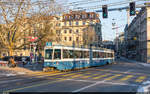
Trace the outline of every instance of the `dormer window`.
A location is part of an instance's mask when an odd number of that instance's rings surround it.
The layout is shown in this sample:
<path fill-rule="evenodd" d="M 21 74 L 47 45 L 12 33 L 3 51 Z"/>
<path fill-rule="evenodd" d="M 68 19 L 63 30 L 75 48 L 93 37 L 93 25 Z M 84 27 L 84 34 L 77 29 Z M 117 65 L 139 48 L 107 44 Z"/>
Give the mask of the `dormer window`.
<path fill-rule="evenodd" d="M 69 17 L 65 16 L 65 20 L 69 19 L 67 18 Z"/>
<path fill-rule="evenodd" d="M 82 19 L 85 19 L 86 17 L 86 15 L 84 14 L 82 14 Z"/>
<path fill-rule="evenodd" d="M 78 19 L 78 15 L 75 15 L 75 19 Z"/>

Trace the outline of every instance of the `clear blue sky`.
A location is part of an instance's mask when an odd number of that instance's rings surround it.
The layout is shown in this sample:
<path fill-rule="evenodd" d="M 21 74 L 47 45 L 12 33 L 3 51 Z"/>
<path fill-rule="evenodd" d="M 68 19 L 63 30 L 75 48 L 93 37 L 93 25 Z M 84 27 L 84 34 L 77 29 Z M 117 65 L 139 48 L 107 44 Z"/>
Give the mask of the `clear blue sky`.
<path fill-rule="evenodd" d="M 119 33 L 124 31 L 124 28 L 127 23 L 127 14 L 126 10 L 122 10 L 124 11 L 117 11 L 109 12 L 108 17 L 107 19 L 103 19 L 102 17 L 102 13 L 98 13 L 100 14 L 100 18 L 102 25 L 102 34 L 103 40 L 113 40 L 116 36 L 116 30 L 112 30 L 112 22 L 115 22 L 111 19 L 115 19 L 116 24 L 119 26 L 121 26 L 118 30 Z M 79 7 L 83 7 L 96 6 L 101 6 L 101 5 L 113 3 L 118 2 L 130 1 L 128 0 L 68 0 L 68 3 L 73 2 L 81 1 L 86 2 L 91 1 L 89 2 L 94 1 L 92 2 L 96 1 L 100 1 L 96 3 L 94 3 L 82 4 L 77 5 L 73 8 Z M 108 7 L 108 9 L 111 8 L 115 8 L 127 6 L 130 4 L 124 4 L 122 5 L 112 6 Z M 146 1 L 138 1 L 140 2 L 136 2 L 136 4 L 141 4 L 145 2 L 148 2 Z M 86 11 L 92 11 L 101 10 L 101 8 L 97 9 L 89 10 Z M 130 17 L 130 23 L 131 21 L 131 20 L 135 17 Z M 134 1 L 136 0 L 131 0 Z M 125 26 L 122 26 L 123 25 Z"/>

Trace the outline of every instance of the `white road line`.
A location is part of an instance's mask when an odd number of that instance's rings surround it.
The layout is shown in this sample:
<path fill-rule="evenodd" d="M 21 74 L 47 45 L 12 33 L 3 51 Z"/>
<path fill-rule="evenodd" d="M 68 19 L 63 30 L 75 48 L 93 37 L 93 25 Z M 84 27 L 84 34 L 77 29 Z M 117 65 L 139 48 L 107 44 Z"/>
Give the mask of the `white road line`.
<path fill-rule="evenodd" d="M 12 82 L 23 80 L 24 79 L 16 79 L 18 80 L 13 80 L 1 81 L 0 84 L 2 84 Z"/>
<path fill-rule="evenodd" d="M 6 76 L 16 76 L 16 74 L 10 73 L 11 74 L 6 74 Z"/>
<path fill-rule="evenodd" d="M 85 82 L 89 82 L 96 83 L 97 81 L 84 80 L 80 80 L 72 79 L 65 79 L 67 80 L 78 81 Z"/>
<path fill-rule="evenodd" d="M 128 73 L 134 70 L 131 70 L 133 69 L 129 70 L 122 73 Z"/>
<path fill-rule="evenodd" d="M 149 92 L 150 85 L 150 81 L 145 81 L 145 83 L 144 81 L 140 87 L 139 85 L 139 89 L 138 87 L 137 92 Z"/>
<path fill-rule="evenodd" d="M 133 84 L 119 83 L 113 82 L 99 81 L 95 82 L 95 81 L 89 81 L 87 80 L 83 81 L 85 80 L 80 80 L 68 79 L 69 80 L 77 81 L 90 82 L 94 82 L 93 84 L 86 86 L 76 90 L 72 91 L 73 92 L 79 92 L 88 88 L 92 87 L 96 85 L 104 83 L 102 84 L 108 84 L 121 85 L 125 85 L 134 86 L 138 86 L 140 85 Z"/>
<path fill-rule="evenodd" d="M 101 82 L 97 82 L 88 86 L 86 86 L 82 88 L 72 91 L 73 92 L 79 92 L 83 90 L 94 86 L 100 83 L 105 82 L 103 81 Z"/>

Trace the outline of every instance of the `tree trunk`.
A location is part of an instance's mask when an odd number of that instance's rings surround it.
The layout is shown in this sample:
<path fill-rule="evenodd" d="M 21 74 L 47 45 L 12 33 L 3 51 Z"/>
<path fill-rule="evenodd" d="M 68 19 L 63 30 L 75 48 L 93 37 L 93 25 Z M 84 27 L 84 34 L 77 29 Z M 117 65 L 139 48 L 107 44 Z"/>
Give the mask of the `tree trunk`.
<path fill-rule="evenodd" d="M 9 56 L 13 56 L 13 50 L 10 46 L 9 49 Z"/>

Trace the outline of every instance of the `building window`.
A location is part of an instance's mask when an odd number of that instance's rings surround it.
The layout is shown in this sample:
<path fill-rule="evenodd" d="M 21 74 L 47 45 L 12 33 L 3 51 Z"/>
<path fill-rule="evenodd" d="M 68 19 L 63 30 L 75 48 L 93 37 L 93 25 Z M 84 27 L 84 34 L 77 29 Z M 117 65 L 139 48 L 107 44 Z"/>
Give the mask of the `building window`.
<path fill-rule="evenodd" d="M 82 14 L 82 19 L 85 19 L 86 18 L 86 14 Z"/>
<path fill-rule="evenodd" d="M 76 25 L 79 25 L 78 21 L 77 20 Z"/>
<path fill-rule="evenodd" d="M 72 18 L 72 16 L 69 16 L 70 21 Z"/>
<path fill-rule="evenodd" d="M 64 26 L 66 26 L 66 22 L 64 22 Z"/>
<path fill-rule="evenodd" d="M 69 37 L 69 41 L 72 41 L 72 37 Z"/>
<path fill-rule="evenodd" d="M 69 30 L 69 33 L 72 33 L 72 30 Z"/>
<path fill-rule="evenodd" d="M 59 23 L 58 26 L 61 26 L 61 23 Z"/>
<path fill-rule="evenodd" d="M 80 30 L 76 29 L 76 33 L 80 32 L 78 31 Z"/>
<path fill-rule="evenodd" d="M 76 41 L 79 41 L 79 37 L 76 37 Z"/>
<path fill-rule="evenodd" d="M 69 17 L 65 16 L 65 20 L 69 19 L 67 18 Z"/>
<path fill-rule="evenodd" d="M 64 37 L 64 40 L 67 41 L 67 37 Z"/>
<path fill-rule="evenodd" d="M 82 24 L 85 25 L 85 21 L 83 21 Z"/>
<path fill-rule="evenodd" d="M 75 19 L 78 19 L 78 15 L 75 15 Z"/>
<path fill-rule="evenodd" d="M 64 33 L 67 33 L 67 30 L 64 30 Z"/>
<path fill-rule="evenodd" d="M 70 27 L 72 24 L 72 22 L 70 20 L 69 23 Z"/>

